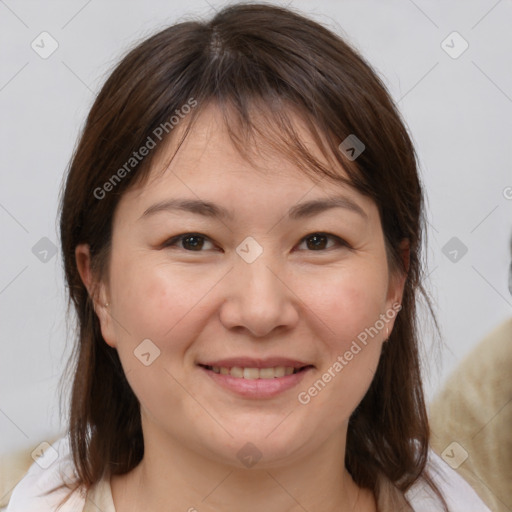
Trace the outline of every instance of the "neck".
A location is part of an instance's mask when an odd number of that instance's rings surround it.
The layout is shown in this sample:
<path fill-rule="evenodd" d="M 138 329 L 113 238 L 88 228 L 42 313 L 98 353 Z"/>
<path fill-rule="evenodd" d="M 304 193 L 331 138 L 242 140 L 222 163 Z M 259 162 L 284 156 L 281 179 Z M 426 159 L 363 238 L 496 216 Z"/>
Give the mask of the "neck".
<path fill-rule="evenodd" d="M 232 512 L 243 510 L 247 512 L 299 512 L 320 510 L 327 512 L 376 511 L 372 493 L 368 490 L 358 488 L 344 466 L 346 431 L 335 433 L 317 448 L 286 463 L 277 463 L 260 468 L 258 464 L 249 469 L 221 463 L 216 459 L 207 457 L 180 444 L 149 424 L 143 422 L 145 447 L 144 458 L 136 468 L 126 475 L 113 477 L 111 483 L 116 512 L 124 512 L 130 510 L 148 510 L 154 512 L 177 510 L 192 512 L 211 512 L 215 511 Z"/>

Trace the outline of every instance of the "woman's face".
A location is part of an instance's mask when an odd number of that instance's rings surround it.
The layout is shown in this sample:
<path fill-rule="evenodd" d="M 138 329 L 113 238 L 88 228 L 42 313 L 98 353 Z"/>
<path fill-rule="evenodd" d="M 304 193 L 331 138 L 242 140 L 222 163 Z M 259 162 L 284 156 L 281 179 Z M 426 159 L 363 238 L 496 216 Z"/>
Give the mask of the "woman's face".
<path fill-rule="evenodd" d="M 248 464 L 249 459 L 270 467 L 312 453 L 329 440 L 344 443 L 348 419 L 367 391 L 377 366 L 383 342 L 391 331 L 403 288 L 403 278 L 390 278 L 378 207 L 368 198 L 343 185 L 320 181 L 316 184 L 284 158 L 258 156 L 256 170 L 235 151 L 215 108 L 205 110 L 166 172 L 153 174 L 150 182 L 123 195 L 114 218 L 109 280 L 101 286 L 102 299 L 110 306 L 97 308 L 105 341 L 117 349 L 128 380 L 141 405 L 145 443 L 152 438 L 174 442 L 207 457 L 231 464 Z M 298 124 L 305 143 L 312 148 L 313 144 L 302 124 Z M 153 165 L 159 169 L 168 153 Z M 78 247 L 78 260 L 85 249 Z"/>

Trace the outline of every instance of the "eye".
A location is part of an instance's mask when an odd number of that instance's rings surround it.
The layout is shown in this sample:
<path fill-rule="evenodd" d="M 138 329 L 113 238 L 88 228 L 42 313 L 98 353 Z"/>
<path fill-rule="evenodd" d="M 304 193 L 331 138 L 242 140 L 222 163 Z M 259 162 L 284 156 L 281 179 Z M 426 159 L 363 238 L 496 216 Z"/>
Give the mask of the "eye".
<path fill-rule="evenodd" d="M 205 242 L 210 243 L 213 248 L 213 243 L 204 235 L 196 233 L 185 233 L 171 238 L 162 244 L 163 249 L 164 248 L 181 246 L 177 248 L 183 249 L 189 252 L 201 252 L 205 247 Z M 338 246 L 350 248 L 349 244 L 339 237 L 328 233 L 317 232 L 319 233 L 312 233 L 303 238 L 299 247 L 306 241 L 307 248 L 316 251 L 324 251 L 330 248 L 326 246 L 328 240 L 334 241 L 334 246 Z"/>
<path fill-rule="evenodd" d="M 326 250 L 326 241 L 330 239 L 334 241 L 335 245 L 347 247 L 350 247 L 349 244 L 339 237 L 335 235 L 319 232 L 321 233 L 313 233 L 308 235 L 302 239 L 301 244 L 306 241 L 308 249 L 312 249 L 314 251 L 319 251 Z M 307 243 L 309 240 L 312 243 Z"/>
<path fill-rule="evenodd" d="M 201 250 L 204 246 L 205 240 L 213 246 L 213 244 L 208 241 L 208 237 L 200 234 L 194 233 L 186 233 L 171 238 L 164 243 L 161 247 L 170 247 L 177 246 L 178 243 L 182 243 L 182 247 L 178 247 L 184 249 L 190 252 L 201 252 Z"/>

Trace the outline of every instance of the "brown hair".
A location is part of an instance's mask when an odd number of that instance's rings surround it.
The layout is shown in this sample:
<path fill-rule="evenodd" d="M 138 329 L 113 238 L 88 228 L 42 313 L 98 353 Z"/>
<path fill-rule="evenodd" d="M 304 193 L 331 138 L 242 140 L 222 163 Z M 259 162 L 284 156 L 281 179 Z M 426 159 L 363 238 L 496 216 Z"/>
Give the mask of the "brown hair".
<path fill-rule="evenodd" d="M 388 343 L 384 344 L 378 368 L 370 388 L 350 418 L 345 463 L 355 482 L 379 495 L 383 479 L 402 495 L 421 475 L 444 501 L 425 469 L 429 438 L 429 428 L 420 374 L 416 296 L 419 290 L 431 306 L 422 284 L 421 244 L 424 228 L 423 195 L 416 164 L 416 154 L 406 128 L 383 83 L 365 60 L 338 35 L 299 13 L 281 7 L 259 4 L 236 4 L 220 10 L 209 22 L 187 21 L 168 27 L 139 44 L 122 59 L 105 83 L 92 106 L 69 168 L 61 205 L 60 225 L 63 257 L 70 302 L 77 312 L 78 338 L 70 364 L 73 374 L 69 420 L 72 453 L 78 476 L 76 484 L 88 489 L 106 473 L 121 474 L 131 471 L 141 460 L 144 452 L 139 403 L 127 381 L 116 350 L 104 343 L 92 301 L 78 273 L 74 250 L 79 243 L 90 244 L 92 270 L 98 279 L 107 276 L 113 214 L 121 196 L 129 187 L 146 179 L 153 160 L 173 133 L 170 118 L 184 111 L 183 105 L 195 105 L 184 118 L 186 128 L 178 148 L 204 107 L 212 103 L 220 108 L 234 144 L 248 159 L 249 138 L 256 136 L 289 158 L 302 170 L 315 178 L 347 183 L 374 200 L 379 209 L 390 269 L 407 274 L 402 306 Z M 289 114 L 293 112 L 301 117 L 332 167 L 317 161 L 301 142 Z M 354 161 L 338 148 L 341 142 L 352 133 L 365 144 L 365 150 Z M 158 147 L 130 169 L 125 165 L 139 148 L 163 134 L 162 126 L 167 127 Z M 410 252 L 408 268 L 401 257 L 400 242 L 409 240 Z M 339 175 L 340 166 L 347 172 L 348 180 Z"/>

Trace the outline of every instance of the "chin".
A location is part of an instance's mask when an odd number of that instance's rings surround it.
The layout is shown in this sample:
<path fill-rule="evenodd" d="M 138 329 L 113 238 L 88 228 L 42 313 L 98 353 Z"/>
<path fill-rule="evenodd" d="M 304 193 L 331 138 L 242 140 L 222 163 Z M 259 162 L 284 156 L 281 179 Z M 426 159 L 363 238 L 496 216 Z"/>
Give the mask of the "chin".
<path fill-rule="evenodd" d="M 256 420 L 252 425 L 241 428 L 227 428 L 232 436 L 227 439 L 224 435 L 217 445 L 209 445 L 208 450 L 217 460 L 223 460 L 226 464 L 242 468 L 269 469 L 289 464 L 305 450 L 306 439 L 304 435 L 304 425 L 290 429 L 290 424 L 285 428 L 282 422 L 282 414 L 278 421 L 273 423 L 271 428 L 263 428 Z"/>

